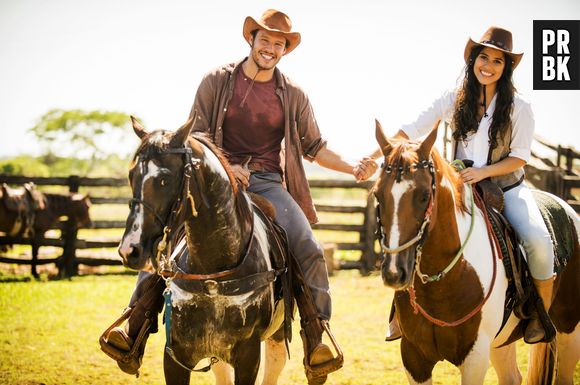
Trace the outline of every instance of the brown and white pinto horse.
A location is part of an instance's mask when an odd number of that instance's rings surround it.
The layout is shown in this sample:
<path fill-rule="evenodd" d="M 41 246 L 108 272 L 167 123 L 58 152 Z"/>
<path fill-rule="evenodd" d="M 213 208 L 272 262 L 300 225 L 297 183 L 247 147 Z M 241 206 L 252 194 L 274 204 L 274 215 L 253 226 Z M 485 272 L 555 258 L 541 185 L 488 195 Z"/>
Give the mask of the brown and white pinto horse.
<path fill-rule="evenodd" d="M 380 270 L 384 284 L 395 289 L 396 312 L 402 332 L 401 353 L 409 382 L 413 384 L 432 384 L 432 369 L 438 361 L 447 360 L 460 369 L 462 384 L 482 384 L 491 359 L 501 384 L 521 384 L 521 375 L 516 365 L 515 344 L 503 346 L 519 323 L 513 313 L 499 334 L 503 316 L 506 291 L 508 285 L 503 264 L 496 260 L 494 248 L 489 239 L 485 220 L 482 211 L 472 204 L 471 187 L 463 184 L 457 172 L 432 148 L 436 138 L 437 128 L 422 142 L 386 138 L 378 121 L 375 135 L 384 156 L 384 163 L 373 191 L 378 202 L 381 242 L 384 259 Z M 580 268 L 578 238 L 580 222 L 576 213 L 561 200 L 573 225 L 558 230 L 573 232 L 575 247 L 566 267 L 555 282 L 555 296 L 550 315 L 557 329 L 556 343 L 532 345 L 527 384 L 551 383 L 549 370 L 553 367 L 553 362 L 544 362 L 555 357 L 549 354 L 550 349 L 557 348 L 556 380 L 557 384 L 572 384 L 574 370 L 580 355 L 580 331 L 578 327 L 580 312 L 577 301 L 580 296 Z"/>
<path fill-rule="evenodd" d="M 148 132 L 132 117 L 134 131 L 142 140 L 136 152 L 129 176 L 133 197 L 124 235 L 120 243 L 119 252 L 125 266 L 139 270 L 150 260 L 155 264 L 160 242 L 165 242 L 165 235 L 176 232 L 180 224 L 185 224 L 185 238 L 178 243 L 168 260 L 161 254 L 159 274 L 169 273 L 166 307 L 166 319 L 167 341 L 164 358 L 164 371 L 167 384 L 189 384 L 191 371 L 203 358 L 212 358 L 217 385 L 246 385 L 255 383 L 260 361 L 261 341 L 266 342 L 266 362 L 262 384 L 275 385 L 286 360 L 283 325 L 284 317 L 284 304 L 277 294 L 279 271 L 275 270 L 271 257 L 280 250 L 264 217 L 255 210 L 248 195 L 238 187 L 228 164 L 217 148 L 206 137 L 189 135 L 193 124 L 191 120 L 175 132 L 161 130 Z M 231 368 L 227 368 L 224 363 L 230 364 L 234 369 L 233 378 Z"/>

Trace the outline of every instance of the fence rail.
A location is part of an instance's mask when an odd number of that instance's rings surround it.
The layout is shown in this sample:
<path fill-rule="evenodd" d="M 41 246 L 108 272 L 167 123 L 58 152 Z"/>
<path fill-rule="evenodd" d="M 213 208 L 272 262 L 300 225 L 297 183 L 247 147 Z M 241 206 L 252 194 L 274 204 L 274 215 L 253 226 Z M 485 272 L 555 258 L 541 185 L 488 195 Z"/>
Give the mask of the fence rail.
<path fill-rule="evenodd" d="M 361 206 L 348 205 L 350 206 L 316 204 L 317 211 L 329 213 L 362 214 L 363 218 L 362 223 L 320 223 L 313 225 L 313 230 L 324 230 L 353 232 L 358 234 L 358 242 L 343 242 L 339 239 L 330 241 L 340 250 L 354 250 L 362 252 L 359 261 L 351 261 L 340 264 L 339 268 L 356 268 L 365 273 L 373 269 L 377 256 L 374 250 L 374 235 L 375 229 L 374 202 L 370 196 Z M 63 248 L 63 253 L 59 258 L 41 259 L 34 265 L 55 263 L 61 276 L 69 276 L 78 274 L 78 265 L 96 266 L 107 265 L 120 265 L 121 261 L 114 252 L 111 258 L 81 258 L 76 256 L 76 250 L 83 249 L 113 248 L 118 246 L 120 239 L 95 240 L 78 238 L 75 231 L 73 236 L 65 234 L 67 226 L 61 225 L 63 233 L 59 239 L 51 238 L 44 238 L 40 246 L 51 246 Z M 78 192 L 80 187 L 86 188 L 97 187 L 108 187 L 119 188 L 128 186 L 125 178 L 86 178 L 77 176 L 50 178 L 7 175 L 0 175 L 0 183 L 5 183 L 13 185 L 21 185 L 27 182 L 33 182 L 39 186 L 67 186 L 70 192 Z M 309 180 L 310 187 L 317 189 L 359 189 L 368 190 L 372 186 L 372 182 L 357 183 L 353 181 L 337 180 Z M 125 220 L 102 219 L 93 221 L 93 229 L 125 229 Z M 91 195 L 91 202 L 96 205 L 111 204 L 118 205 L 127 203 L 130 197 L 117 197 L 95 196 Z M 30 244 L 30 239 L 0 236 L 0 245 L 21 244 Z M 7 263 L 31 265 L 33 261 L 0 256 L 0 263 Z"/>

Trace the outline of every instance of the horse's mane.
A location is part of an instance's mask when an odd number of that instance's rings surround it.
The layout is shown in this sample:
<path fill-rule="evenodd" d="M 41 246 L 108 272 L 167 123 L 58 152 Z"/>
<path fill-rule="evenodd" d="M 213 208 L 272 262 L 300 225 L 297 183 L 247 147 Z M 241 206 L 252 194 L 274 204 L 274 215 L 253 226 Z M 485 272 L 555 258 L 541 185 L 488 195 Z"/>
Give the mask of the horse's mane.
<path fill-rule="evenodd" d="M 164 130 L 158 130 L 147 134 L 142 140 L 139 146 L 135 152 L 129 168 L 133 168 L 139 155 L 143 153 L 158 155 L 163 153 L 169 147 L 169 140 L 162 140 L 164 139 L 168 139 L 165 135 L 172 132 Z M 230 166 L 222 150 L 217 147 L 206 133 L 196 132 L 190 135 L 187 139 L 187 142 L 190 148 L 195 149 L 197 148 L 196 140 L 210 149 L 216 156 L 224 168 L 232 186 L 235 195 L 238 191 L 238 185 Z M 149 140 L 155 135 L 160 137 L 153 140 Z"/>
<path fill-rule="evenodd" d="M 436 148 L 432 148 L 431 155 L 435 168 L 435 172 L 438 186 L 443 178 L 447 179 L 451 184 L 452 192 L 455 198 L 455 202 L 456 208 L 464 212 L 468 211 L 463 199 L 464 189 L 463 183 L 459 175 L 447 162 L 439 153 Z M 409 166 L 424 159 L 419 159 L 417 150 L 420 143 L 415 141 L 404 139 L 395 138 L 390 140 L 392 148 L 385 160 L 387 164 L 395 166 Z"/>

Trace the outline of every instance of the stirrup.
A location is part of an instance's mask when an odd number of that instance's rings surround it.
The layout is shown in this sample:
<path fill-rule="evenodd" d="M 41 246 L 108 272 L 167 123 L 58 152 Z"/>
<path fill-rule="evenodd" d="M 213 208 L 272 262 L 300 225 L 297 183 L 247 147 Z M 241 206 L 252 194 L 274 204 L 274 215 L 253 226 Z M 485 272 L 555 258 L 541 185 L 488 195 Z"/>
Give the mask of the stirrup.
<path fill-rule="evenodd" d="M 133 311 L 133 308 L 127 308 L 119 318 L 103 332 L 99 339 L 100 346 L 102 351 L 117 362 L 121 370 L 129 374 L 139 377 L 139 368 L 141 365 L 145 344 L 149 336 L 149 331 L 151 324 L 151 320 L 147 318 L 141 328 L 138 335 L 135 339 L 132 347 L 130 351 L 121 350 L 110 344 L 107 340 L 108 335 L 113 328 L 118 327 L 125 321 L 128 319 Z"/>
<path fill-rule="evenodd" d="M 308 345 L 306 336 L 304 330 L 299 331 L 303 341 L 304 355 L 304 363 L 306 375 L 309 383 L 310 384 L 324 383 L 327 375 L 342 368 L 344 361 L 343 353 L 331 331 L 326 320 L 320 320 L 323 332 L 327 334 L 332 344 L 336 354 L 332 359 L 317 365 L 310 365 L 310 352 L 308 352 Z M 324 377 L 323 383 L 318 381 Z"/>

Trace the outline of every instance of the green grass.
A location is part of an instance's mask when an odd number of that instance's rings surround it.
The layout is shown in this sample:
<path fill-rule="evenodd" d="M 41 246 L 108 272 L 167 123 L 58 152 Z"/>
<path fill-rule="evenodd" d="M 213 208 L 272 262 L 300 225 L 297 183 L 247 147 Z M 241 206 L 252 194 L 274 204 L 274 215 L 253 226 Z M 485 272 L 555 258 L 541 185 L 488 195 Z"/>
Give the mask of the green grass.
<path fill-rule="evenodd" d="M 135 276 L 126 274 L 78 276 L 70 280 L 54 281 L 5 282 L 0 284 L 0 354 L 0 384 L 163 384 L 162 355 L 164 340 L 164 331 L 151 336 L 146 352 L 141 377 L 137 379 L 121 372 L 113 361 L 100 351 L 98 341 L 100 333 L 119 315 L 126 304 L 134 286 Z M 357 271 L 341 271 L 331 278 L 333 301 L 333 313 L 332 328 L 345 354 L 345 367 L 331 376 L 327 384 L 339 385 L 368 384 L 407 384 L 398 350 L 399 342 L 387 343 L 383 341 L 389 307 L 393 292 L 383 287 L 378 276 L 361 277 Z M 295 321 L 294 339 L 291 345 L 291 357 L 282 375 L 281 384 L 305 384 L 302 363 L 302 346 Z M 440 363 L 435 369 L 434 384 L 459 384 L 459 371 L 449 364 Z M 528 348 L 523 344 L 518 345 L 518 361 L 524 374 Z M 213 376 L 209 374 L 194 374 L 192 384 L 213 384 Z M 491 385 L 498 381 L 492 368 L 487 375 L 485 384 Z M 575 381 L 580 381 L 580 369 L 577 368 Z"/>

